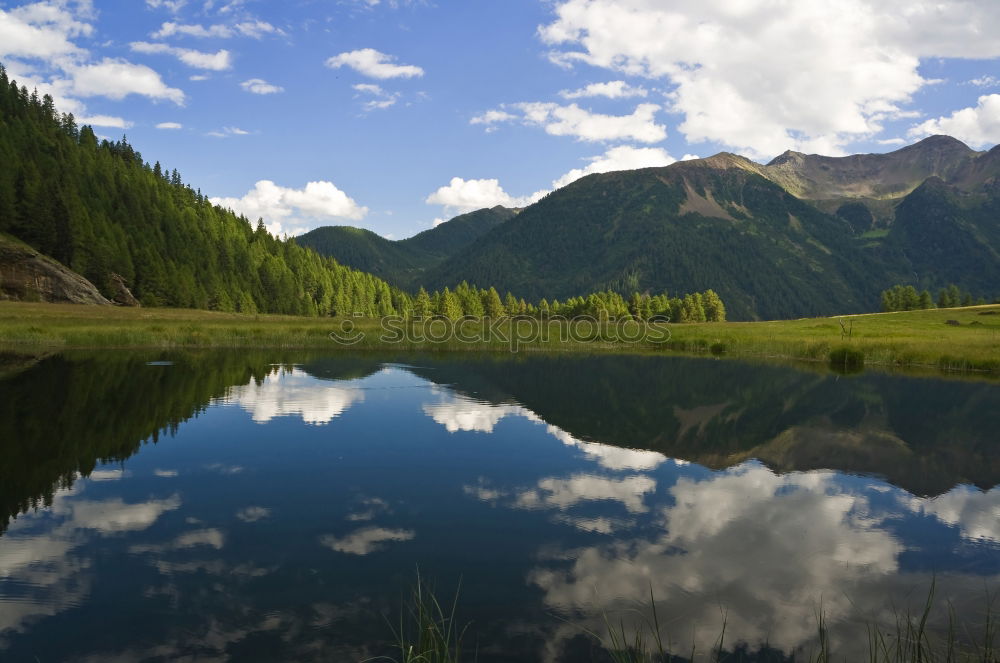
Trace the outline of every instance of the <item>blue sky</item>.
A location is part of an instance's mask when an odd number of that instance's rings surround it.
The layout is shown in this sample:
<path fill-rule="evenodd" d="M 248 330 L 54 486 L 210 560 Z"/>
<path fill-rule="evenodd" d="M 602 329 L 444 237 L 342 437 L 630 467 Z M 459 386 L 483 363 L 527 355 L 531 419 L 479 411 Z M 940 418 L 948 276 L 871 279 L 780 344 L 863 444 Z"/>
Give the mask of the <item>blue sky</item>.
<path fill-rule="evenodd" d="M 94 124 L 99 135 L 128 138 L 147 160 L 158 160 L 220 203 L 265 221 L 276 232 L 293 234 L 322 225 L 357 224 L 398 240 L 458 213 L 495 204 L 522 205 L 589 172 L 653 166 L 727 150 L 765 161 L 787 149 L 834 155 L 895 149 L 932 133 L 950 133 L 980 150 L 1000 142 L 1000 4 L 994 0 L 576 0 L 157 0 L 0 2 L 0 59 L 13 77 L 55 97 L 60 108 Z"/>

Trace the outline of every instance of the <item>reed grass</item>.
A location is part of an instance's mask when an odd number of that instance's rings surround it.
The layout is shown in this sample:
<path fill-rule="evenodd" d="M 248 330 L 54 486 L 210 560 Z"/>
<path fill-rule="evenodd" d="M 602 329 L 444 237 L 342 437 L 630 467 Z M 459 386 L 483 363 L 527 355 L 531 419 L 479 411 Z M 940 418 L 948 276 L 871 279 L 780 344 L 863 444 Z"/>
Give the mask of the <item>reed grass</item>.
<path fill-rule="evenodd" d="M 456 617 L 460 585 L 446 611 L 436 596 L 433 587 L 422 578 L 418 570 L 416 580 L 408 601 L 403 602 L 397 624 L 390 623 L 393 636 L 394 647 L 399 653 L 399 658 L 379 657 L 366 660 L 371 662 L 380 661 L 399 663 L 459 663 L 473 661 L 463 649 L 463 641 L 469 625 L 459 626 Z"/>
<path fill-rule="evenodd" d="M 920 613 L 894 611 L 893 623 L 883 625 L 869 620 L 865 625 L 867 637 L 866 663 L 1000 663 L 1000 649 L 996 645 L 998 627 L 993 597 L 987 590 L 982 631 L 977 638 L 956 619 L 953 606 L 948 604 L 948 628 L 942 633 L 933 633 L 928 626 L 936 598 L 936 579 L 933 579 Z M 710 652 L 699 652 L 695 645 L 683 653 L 673 651 L 657 610 L 655 596 L 650 588 L 649 604 L 619 612 L 616 620 L 607 611 L 601 614 L 605 634 L 601 635 L 585 627 L 577 627 L 600 645 L 613 663 L 690 663 L 696 661 L 727 663 L 757 659 L 742 646 L 726 649 L 728 615 L 723 609 L 720 631 Z M 458 591 L 445 612 L 432 590 L 418 575 L 417 581 L 408 603 L 402 609 L 398 628 L 393 627 L 393 637 L 402 658 L 367 659 L 408 663 L 469 663 L 475 660 L 475 653 L 464 650 L 462 643 L 469 627 L 457 627 Z M 858 659 L 839 654 L 831 643 L 830 630 L 821 603 L 816 613 L 817 634 L 814 649 L 801 657 L 795 652 L 783 655 L 766 644 L 761 648 L 787 662 L 800 661 L 807 663 L 859 663 Z M 626 612 L 632 618 L 626 622 Z"/>

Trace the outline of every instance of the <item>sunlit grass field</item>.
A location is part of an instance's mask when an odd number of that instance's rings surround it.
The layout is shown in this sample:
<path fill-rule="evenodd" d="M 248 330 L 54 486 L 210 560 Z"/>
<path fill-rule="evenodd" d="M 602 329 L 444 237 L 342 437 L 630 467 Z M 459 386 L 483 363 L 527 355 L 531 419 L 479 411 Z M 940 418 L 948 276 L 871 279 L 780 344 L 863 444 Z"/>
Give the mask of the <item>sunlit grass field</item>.
<path fill-rule="evenodd" d="M 8 350 L 56 350 L 64 348 L 170 348 L 205 347 L 369 349 L 510 352 L 512 335 L 518 338 L 518 352 L 538 351 L 680 353 L 830 362 L 831 355 L 857 357 L 857 365 L 926 368 L 1000 375 L 1000 305 L 778 321 L 651 325 L 645 341 L 623 339 L 620 328 L 611 323 L 597 327 L 583 325 L 575 338 L 564 337 L 569 322 L 552 322 L 544 326 L 545 334 L 539 335 L 538 321 L 465 322 L 465 341 L 449 336 L 444 323 L 435 323 L 435 340 L 422 336 L 388 340 L 378 320 L 350 319 L 357 342 L 350 344 L 336 342 L 329 334 L 344 329 L 343 319 L 234 314 L 194 310 L 104 307 L 61 304 L 0 302 L 0 346 Z M 407 329 L 428 330 L 409 325 Z"/>

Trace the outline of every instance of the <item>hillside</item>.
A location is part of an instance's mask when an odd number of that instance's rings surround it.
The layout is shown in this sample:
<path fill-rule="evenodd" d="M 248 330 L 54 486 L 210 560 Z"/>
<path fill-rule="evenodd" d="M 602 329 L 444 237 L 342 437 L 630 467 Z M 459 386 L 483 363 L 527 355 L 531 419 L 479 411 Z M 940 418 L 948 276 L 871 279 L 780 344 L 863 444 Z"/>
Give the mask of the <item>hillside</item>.
<path fill-rule="evenodd" d="M 142 304 L 232 311 L 319 315 L 359 311 L 373 316 L 407 306 L 408 296 L 377 278 L 270 235 L 260 222 L 254 227 L 249 220 L 209 203 L 207 198 L 182 182 L 180 174 L 148 163 L 126 141 L 99 141 L 90 127 L 78 127 L 72 114 L 58 114 L 50 97 L 40 97 L 10 80 L 0 65 L 0 231 L 9 234 L 93 283 L 104 297 L 115 298 L 122 280 Z M 4 274 L 21 269 L 7 264 Z"/>
<path fill-rule="evenodd" d="M 841 310 L 864 310 L 876 295 L 877 268 L 869 257 L 857 249 L 848 225 L 795 198 L 773 183 L 730 160 L 720 166 L 719 159 L 685 162 L 668 167 L 591 175 L 553 193 L 427 274 L 426 285 L 434 288 L 459 278 L 485 283 L 533 297 L 543 294 L 562 298 L 604 286 L 621 290 L 684 291 L 713 288 L 722 296 L 733 319 L 795 317 Z"/>
<path fill-rule="evenodd" d="M 899 282 L 933 290 L 952 282 L 990 297 L 1000 291 L 1000 185 L 1000 151 L 976 152 L 949 137 L 933 137 L 889 154 L 834 158 L 787 153 L 765 166 L 729 153 L 658 168 L 591 175 L 553 193 L 428 272 L 422 283 L 432 289 L 465 279 L 524 294 L 563 297 L 595 289 L 691 291 L 713 288 L 724 298 L 732 319 L 777 318 L 877 310 L 877 292 Z"/>
<path fill-rule="evenodd" d="M 400 287 L 419 288 L 422 273 L 462 250 L 495 227 L 515 216 L 518 211 L 500 206 L 460 215 L 436 227 L 403 240 L 388 240 L 368 230 L 347 226 L 329 226 L 316 229 L 296 238 L 297 243 L 358 269 L 377 275 Z"/>

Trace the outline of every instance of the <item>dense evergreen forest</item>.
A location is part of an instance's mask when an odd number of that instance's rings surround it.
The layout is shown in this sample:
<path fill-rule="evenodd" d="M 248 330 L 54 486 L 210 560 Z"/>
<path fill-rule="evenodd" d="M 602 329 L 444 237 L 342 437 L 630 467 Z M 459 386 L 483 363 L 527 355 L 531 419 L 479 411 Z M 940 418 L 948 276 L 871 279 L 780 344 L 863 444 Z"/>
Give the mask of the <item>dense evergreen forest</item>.
<path fill-rule="evenodd" d="M 10 80 L 0 64 L 0 210 L 0 232 L 9 233 L 85 276 L 108 296 L 114 296 L 113 274 L 120 275 L 142 304 L 227 311 L 315 315 L 361 312 L 366 315 L 390 314 L 409 308 L 409 296 L 386 282 L 269 234 L 259 221 L 254 227 L 248 219 L 211 204 L 205 196 L 183 183 L 178 172 L 149 164 L 123 139 L 119 141 L 99 141 L 90 127 L 78 127 L 72 114 L 58 114 L 50 96 L 40 97 Z"/>
<path fill-rule="evenodd" d="M 457 216 L 433 228 L 403 240 L 389 240 L 369 230 L 347 226 L 330 226 L 322 227 L 296 237 L 296 243 L 313 249 L 342 263 L 386 279 L 392 284 L 412 291 L 421 286 L 425 272 L 466 249 L 489 231 L 516 216 L 517 210 L 497 206 L 489 209 L 482 209 Z"/>

